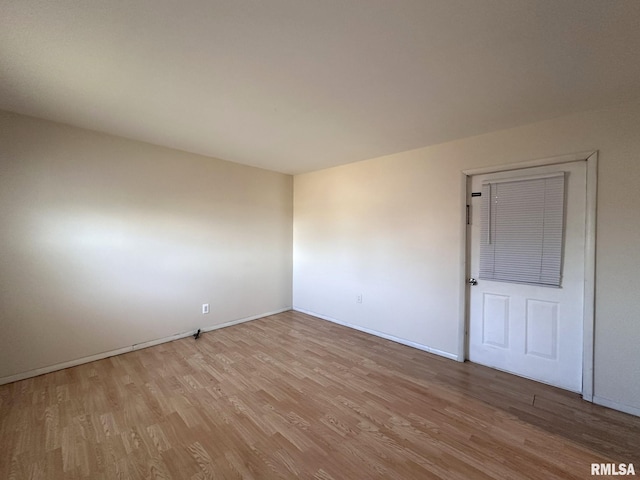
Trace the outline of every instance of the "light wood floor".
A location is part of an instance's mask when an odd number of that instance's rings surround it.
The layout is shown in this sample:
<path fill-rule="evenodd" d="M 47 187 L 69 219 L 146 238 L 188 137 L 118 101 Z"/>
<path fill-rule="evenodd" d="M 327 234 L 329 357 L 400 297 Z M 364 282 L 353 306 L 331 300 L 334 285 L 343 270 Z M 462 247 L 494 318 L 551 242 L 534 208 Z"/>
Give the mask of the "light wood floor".
<path fill-rule="evenodd" d="M 640 418 L 592 405 L 569 393 L 469 363 L 461 364 L 295 312 L 289 312 L 208 333 L 197 340 L 189 338 L 29 379 L 0 387 L 0 479 L 192 479 L 235 478 L 398 479 L 589 478 L 591 463 L 632 463 L 640 470 Z"/>

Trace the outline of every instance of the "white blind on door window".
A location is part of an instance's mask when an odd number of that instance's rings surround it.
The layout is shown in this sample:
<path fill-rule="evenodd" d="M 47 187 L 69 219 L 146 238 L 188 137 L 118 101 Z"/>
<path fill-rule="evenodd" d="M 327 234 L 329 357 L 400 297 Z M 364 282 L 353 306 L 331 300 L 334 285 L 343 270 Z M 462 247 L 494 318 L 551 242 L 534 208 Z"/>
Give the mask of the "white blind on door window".
<path fill-rule="evenodd" d="M 556 286 L 561 285 L 561 275 L 564 229 L 564 193 L 565 179 L 564 172 L 550 176 L 519 180 L 490 182 L 483 184 L 482 193 L 480 267 L 479 277 L 488 280 Z"/>

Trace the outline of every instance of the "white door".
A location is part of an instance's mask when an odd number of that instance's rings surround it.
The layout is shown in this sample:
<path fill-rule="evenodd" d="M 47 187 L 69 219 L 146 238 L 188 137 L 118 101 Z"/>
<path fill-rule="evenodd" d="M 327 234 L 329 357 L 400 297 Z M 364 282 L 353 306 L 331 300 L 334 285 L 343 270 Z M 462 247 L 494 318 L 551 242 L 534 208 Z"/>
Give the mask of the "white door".
<path fill-rule="evenodd" d="M 586 190 L 586 161 L 473 176 L 468 197 L 470 207 L 469 256 L 469 273 L 478 283 L 469 287 L 469 343 L 468 356 L 471 361 L 576 392 L 582 392 L 583 308 L 585 271 L 584 254 L 585 250 Z M 564 200 L 564 235 L 560 287 L 546 286 L 482 279 L 480 273 L 480 242 L 482 223 L 482 202 L 488 199 L 478 195 L 483 185 L 492 182 L 497 184 L 555 175 L 559 172 L 565 172 Z"/>

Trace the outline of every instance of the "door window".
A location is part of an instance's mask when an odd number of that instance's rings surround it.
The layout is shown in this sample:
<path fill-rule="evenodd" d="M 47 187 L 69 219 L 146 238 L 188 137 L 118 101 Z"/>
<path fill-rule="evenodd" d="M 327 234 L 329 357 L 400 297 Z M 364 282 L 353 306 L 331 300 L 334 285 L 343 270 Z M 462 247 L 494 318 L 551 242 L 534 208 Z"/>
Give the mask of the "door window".
<path fill-rule="evenodd" d="M 565 196 L 565 172 L 549 176 L 503 181 L 488 181 L 482 184 L 482 198 L 479 278 L 488 280 L 561 287 L 564 226 Z"/>

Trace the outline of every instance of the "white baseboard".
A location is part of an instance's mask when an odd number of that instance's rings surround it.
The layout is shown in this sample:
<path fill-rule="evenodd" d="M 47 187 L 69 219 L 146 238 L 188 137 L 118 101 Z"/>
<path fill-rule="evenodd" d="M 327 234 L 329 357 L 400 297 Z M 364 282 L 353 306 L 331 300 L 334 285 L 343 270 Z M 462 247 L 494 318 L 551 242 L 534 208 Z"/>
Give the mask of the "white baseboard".
<path fill-rule="evenodd" d="M 363 332 L 414 348 L 457 361 L 461 361 L 458 355 L 430 347 L 411 341 L 371 329 L 352 324 L 330 317 L 293 306 L 292 310 L 313 316 L 334 323 Z"/>
<path fill-rule="evenodd" d="M 79 365 L 95 361 L 133 351 L 142 349 L 194 335 L 197 330 L 193 330 L 125 347 L 56 364 L 0 378 L 0 385 L 14 382 Z M 201 328 L 201 332 L 207 332 L 254 320 L 291 310 L 291 306 L 282 309 L 253 316 L 230 321 L 220 324 Z"/>
<path fill-rule="evenodd" d="M 595 395 L 593 397 L 593 403 L 616 410 L 636 416 L 640 416 L 640 408 L 624 404 Z"/>

